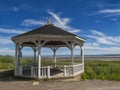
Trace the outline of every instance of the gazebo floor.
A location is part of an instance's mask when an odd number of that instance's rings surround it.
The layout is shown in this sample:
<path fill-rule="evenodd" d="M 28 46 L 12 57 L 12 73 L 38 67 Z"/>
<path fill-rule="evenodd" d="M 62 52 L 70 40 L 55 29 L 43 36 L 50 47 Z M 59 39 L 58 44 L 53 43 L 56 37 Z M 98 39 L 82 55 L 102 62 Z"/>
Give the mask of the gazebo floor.
<path fill-rule="evenodd" d="M 63 77 L 63 70 L 58 69 L 54 68 L 51 68 L 50 71 L 50 77 L 52 78 L 56 78 Z M 22 75 L 24 77 L 31 77 L 31 69 L 26 69 L 28 70 L 23 70 Z"/>

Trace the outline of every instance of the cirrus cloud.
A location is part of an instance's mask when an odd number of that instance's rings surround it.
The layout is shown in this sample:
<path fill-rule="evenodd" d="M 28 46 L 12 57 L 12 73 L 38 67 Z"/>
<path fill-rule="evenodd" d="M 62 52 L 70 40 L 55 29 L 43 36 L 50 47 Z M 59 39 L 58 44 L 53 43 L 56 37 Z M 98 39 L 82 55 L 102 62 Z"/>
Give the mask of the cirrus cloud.
<path fill-rule="evenodd" d="M 104 17 L 105 18 L 106 17 L 110 17 L 119 16 L 120 14 L 120 9 L 105 9 L 98 11 L 98 14 L 104 14 L 103 18 Z"/>
<path fill-rule="evenodd" d="M 49 10 L 48 9 L 48 14 L 50 14 L 52 18 L 51 18 L 53 22 L 52 23 L 56 26 L 68 31 L 72 33 L 77 33 L 81 31 L 81 29 L 76 29 L 78 28 L 70 27 L 72 26 L 68 24 L 71 22 L 71 19 L 67 17 L 65 18 L 60 17 L 58 14 L 54 13 Z M 21 25 L 26 26 L 32 26 L 41 25 L 45 25 L 46 24 L 46 20 L 42 20 L 32 19 L 25 19 L 22 23 Z"/>
<path fill-rule="evenodd" d="M 20 34 L 25 32 L 25 31 L 18 29 L 12 29 L 0 28 L 0 32 L 2 33 L 13 34 Z"/>
<path fill-rule="evenodd" d="M 91 30 L 91 35 L 86 35 L 87 37 L 92 39 L 96 42 L 100 44 L 106 45 L 110 45 L 119 46 L 120 44 L 120 36 L 109 36 L 99 31 L 93 30 Z"/>

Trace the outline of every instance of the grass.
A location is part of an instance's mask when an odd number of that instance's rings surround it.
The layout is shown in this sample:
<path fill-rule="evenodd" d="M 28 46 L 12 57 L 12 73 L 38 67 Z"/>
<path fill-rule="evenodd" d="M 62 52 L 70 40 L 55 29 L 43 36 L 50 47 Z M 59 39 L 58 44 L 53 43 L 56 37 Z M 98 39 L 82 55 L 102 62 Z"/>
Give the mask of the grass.
<path fill-rule="evenodd" d="M 94 80 L 98 79 L 103 80 L 116 80 L 120 81 L 120 61 L 103 61 L 93 60 L 95 61 L 91 60 L 86 60 L 85 63 L 85 70 L 81 77 L 84 80 Z M 5 72 L 0 72 L 0 78 L 10 77 L 13 76 L 14 71 L 13 73 L 13 71 L 10 71 L 14 69 L 14 61 L 13 57 L 6 55 L 8 56 L 0 56 L 0 70 L 5 70 Z M 71 60 L 57 60 L 57 63 L 58 67 L 56 68 L 62 68 L 64 64 L 65 65 L 69 65 L 71 64 Z M 21 60 L 21 63 L 23 66 L 32 65 L 34 61 L 32 59 L 28 59 L 26 60 Z M 52 58 L 51 60 L 42 60 L 42 66 L 54 65 Z M 75 60 L 75 63 L 80 63 L 80 60 Z M 6 71 L 6 70 L 11 70 L 7 72 Z"/>
<path fill-rule="evenodd" d="M 7 70 L 5 71 L 1 71 L 0 74 L 0 79 L 9 79 L 9 78 L 13 77 L 14 73 L 14 70 Z"/>
<path fill-rule="evenodd" d="M 85 71 L 82 76 L 82 79 L 86 80 L 87 79 L 96 80 L 94 79 L 107 80 L 120 80 L 120 61 L 85 61 Z"/>

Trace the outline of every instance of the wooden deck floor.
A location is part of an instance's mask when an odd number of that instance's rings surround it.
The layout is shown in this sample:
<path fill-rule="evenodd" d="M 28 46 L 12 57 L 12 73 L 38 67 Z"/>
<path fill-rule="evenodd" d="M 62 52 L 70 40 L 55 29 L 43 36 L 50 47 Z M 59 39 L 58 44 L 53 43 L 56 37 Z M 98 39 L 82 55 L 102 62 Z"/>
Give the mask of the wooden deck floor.
<path fill-rule="evenodd" d="M 52 78 L 56 78 L 63 77 L 63 70 L 57 69 L 52 68 L 51 70 L 50 68 L 50 77 Z M 23 70 L 22 75 L 23 76 L 28 77 L 26 76 L 31 77 L 31 69 L 26 69 L 28 70 Z"/>

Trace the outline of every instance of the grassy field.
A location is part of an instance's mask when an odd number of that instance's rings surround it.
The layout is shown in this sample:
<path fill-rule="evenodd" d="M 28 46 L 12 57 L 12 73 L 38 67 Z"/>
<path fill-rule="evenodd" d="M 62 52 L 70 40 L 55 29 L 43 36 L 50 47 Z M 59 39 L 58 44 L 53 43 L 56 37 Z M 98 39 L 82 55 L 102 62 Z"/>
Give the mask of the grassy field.
<path fill-rule="evenodd" d="M 86 80 L 87 79 L 91 79 L 92 81 L 92 79 L 96 80 L 94 79 L 107 80 L 119 80 L 120 82 L 120 61 L 85 61 L 85 71 L 83 75 L 82 74 L 82 79 Z"/>
<path fill-rule="evenodd" d="M 90 60 L 90 59 L 85 61 L 85 72 L 82 74 L 81 79 L 86 80 L 94 80 L 98 79 L 103 80 L 116 80 L 120 81 L 120 60 L 118 61 L 114 61 L 112 57 L 112 61 L 110 60 L 111 61 L 106 60 L 108 61 L 97 60 L 98 59 L 96 58 L 95 58 L 96 60 L 93 60 L 94 59 Z M 13 76 L 14 62 L 14 61 L 13 57 L 6 55 L 8 56 L 0 56 L 0 78 L 6 77 L 10 77 Z M 58 69 L 59 68 L 60 68 L 64 65 L 69 65 L 71 64 L 71 60 L 57 60 Z M 21 60 L 21 64 L 24 66 L 28 65 L 32 65 L 33 64 L 33 60 L 29 58 L 29 59 L 26 60 L 26 59 Z M 44 60 L 43 58 L 42 62 L 42 66 L 54 65 L 53 64 L 53 60 Z M 80 63 L 80 60 L 76 60 L 75 63 Z M 10 70 L 10 72 L 8 72 L 5 70 Z M 108 59 L 107 57 L 106 59 Z"/>

